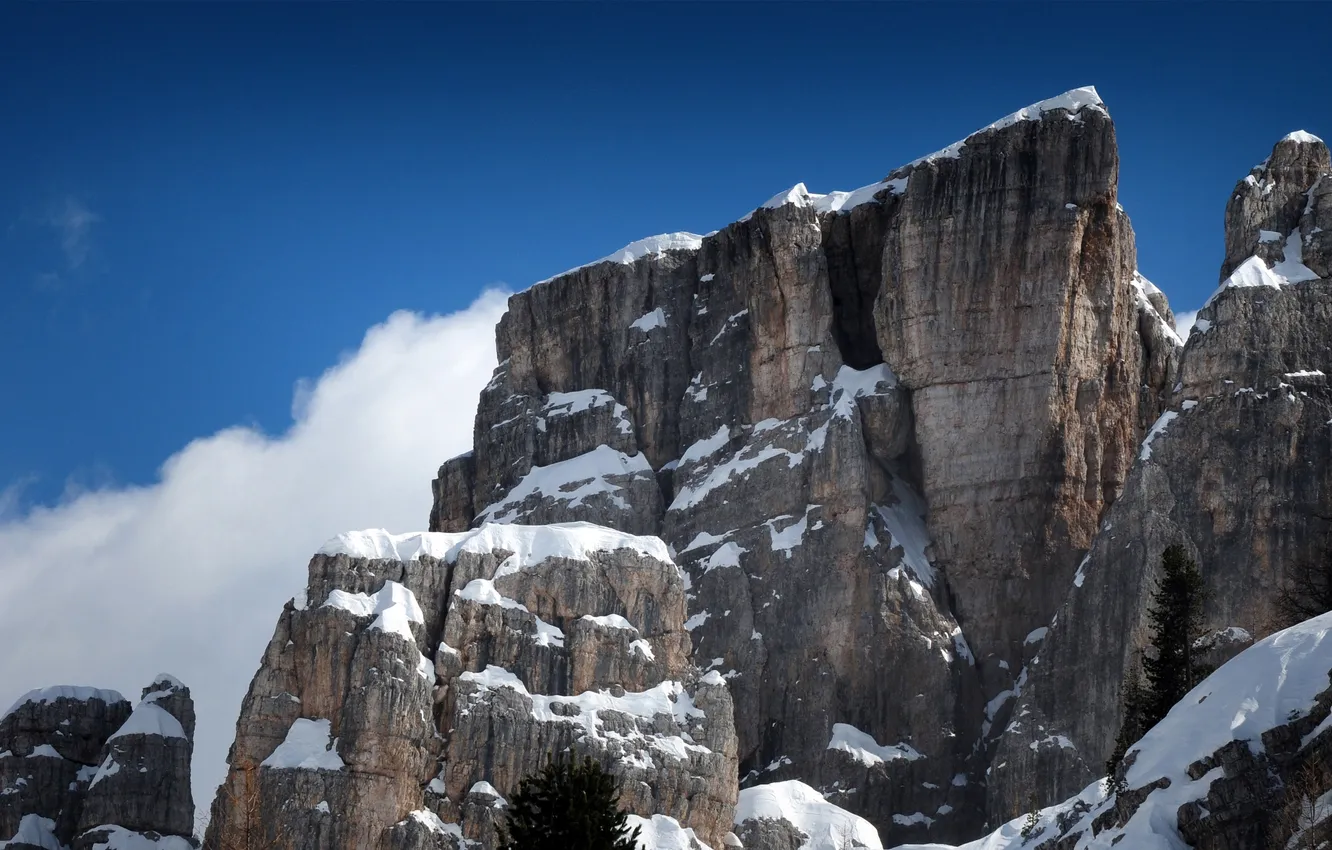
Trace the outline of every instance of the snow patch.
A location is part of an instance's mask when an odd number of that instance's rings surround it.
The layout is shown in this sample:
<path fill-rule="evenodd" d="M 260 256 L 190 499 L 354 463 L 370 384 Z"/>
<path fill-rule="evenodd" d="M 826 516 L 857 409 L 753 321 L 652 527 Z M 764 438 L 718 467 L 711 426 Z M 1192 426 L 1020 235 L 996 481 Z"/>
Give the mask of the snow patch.
<path fill-rule="evenodd" d="M 1300 130 L 1289 133 L 1280 140 L 1284 142 L 1289 141 L 1302 144 L 1319 144 L 1324 143 L 1322 139 L 1303 130 Z"/>
<path fill-rule="evenodd" d="M 611 254 L 589 263 L 572 268 L 550 278 L 539 281 L 537 286 L 580 270 L 605 263 L 616 263 L 628 266 L 645 257 L 661 255 L 669 251 L 695 251 L 701 247 L 703 236 L 686 232 L 675 232 L 647 237 L 631 243 Z"/>
<path fill-rule="evenodd" d="M 16 700 L 0 719 L 9 715 L 26 703 L 51 703 L 61 699 L 82 701 L 99 700 L 109 705 L 117 702 L 126 701 L 120 693 L 114 690 L 96 688 L 85 686 L 70 686 L 66 685 L 31 690 Z"/>
<path fill-rule="evenodd" d="M 607 494 L 612 504 L 622 510 L 629 510 L 629 505 L 619 493 L 622 487 L 607 480 L 612 477 L 654 473 L 645 456 L 640 453 L 630 456 L 603 444 L 589 452 L 570 459 L 545 466 L 535 466 L 500 500 L 481 511 L 478 518 L 487 523 L 512 523 L 519 520 L 522 503 L 530 497 L 541 497 L 566 504 L 571 508 L 580 507 L 590 496 Z"/>
<path fill-rule="evenodd" d="M 804 183 L 798 183 L 787 191 L 778 193 L 763 204 L 760 208 L 769 209 L 776 209 L 789 204 L 799 207 L 813 207 L 817 213 L 834 213 L 847 212 L 863 204 L 873 201 L 877 195 L 885 191 L 893 195 L 899 195 L 905 192 L 908 178 L 902 177 L 877 182 L 849 191 L 833 191 L 826 194 L 809 193 Z"/>
<path fill-rule="evenodd" d="M 903 549 L 902 560 L 918 581 L 929 587 L 933 587 L 935 578 L 934 570 L 924 551 L 929 544 L 929 536 L 925 521 L 926 509 L 922 500 L 903 479 L 894 477 L 892 483 L 893 493 L 899 503 L 890 506 L 874 505 L 874 509 L 891 538 L 891 545 Z"/>
<path fill-rule="evenodd" d="M 508 802 L 489 782 L 483 781 L 478 781 L 470 787 L 468 794 L 481 794 L 493 797 L 497 801 L 491 805 L 496 808 L 508 806 Z"/>
<path fill-rule="evenodd" d="M 817 505 L 808 505 L 804 515 L 797 520 L 788 514 L 765 521 L 764 525 L 768 528 L 771 548 L 773 552 L 781 552 L 788 560 L 794 547 L 801 545 L 808 530 L 808 517 L 810 512 L 821 506 Z M 794 520 L 778 531 L 777 524 L 788 520 Z"/>
<path fill-rule="evenodd" d="M 454 838 L 457 844 L 465 846 L 470 843 L 465 840 L 460 826 L 456 824 L 443 822 L 434 812 L 428 809 L 419 809 L 411 812 L 408 817 L 424 826 L 433 833 Z"/>
<path fill-rule="evenodd" d="M 666 326 L 666 316 L 662 308 L 658 307 L 635 320 L 629 327 L 646 333 L 657 328 Z"/>
<path fill-rule="evenodd" d="M 1135 294 L 1135 300 L 1140 310 L 1144 311 L 1156 320 L 1166 337 L 1181 347 L 1184 343 L 1184 339 L 1175 327 L 1171 325 L 1149 300 L 1149 294 L 1156 294 L 1162 292 L 1153 283 L 1135 271 L 1130 281 Z"/>
<path fill-rule="evenodd" d="M 119 729 L 110 736 L 108 740 L 135 734 L 152 735 L 173 738 L 187 738 L 185 732 L 179 720 L 155 703 L 146 699 L 136 707 L 131 715 Z"/>
<path fill-rule="evenodd" d="M 912 761 L 922 758 L 922 755 L 908 744 L 881 745 L 870 735 L 848 724 L 837 723 L 832 726 L 832 736 L 826 748 L 830 750 L 840 750 L 848 753 L 855 760 L 867 766 L 871 766 L 900 759 Z"/>
<path fill-rule="evenodd" d="M 89 788 L 95 786 L 103 779 L 117 774 L 120 770 L 120 764 L 114 760 L 113 756 L 108 755 L 94 773 L 89 784 Z"/>
<path fill-rule="evenodd" d="M 747 551 L 733 542 L 727 542 L 714 551 L 708 558 L 703 561 L 704 574 L 714 569 L 725 567 L 740 567 L 740 556 Z"/>
<path fill-rule="evenodd" d="M 680 465 L 690 464 L 712 455 L 725 446 L 729 440 L 729 428 L 723 424 L 712 436 L 701 439 L 690 445 L 681 456 L 678 461 Z"/>
<path fill-rule="evenodd" d="M 592 622 L 600 626 L 607 628 L 637 632 L 640 631 L 627 620 L 627 619 L 619 615 L 611 614 L 602 616 L 583 615 L 580 619 Z"/>
<path fill-rule="evenodd" d="M 752 820 L 766 819 L 786 821 L 807 837 L 798 850 L 849 850 L 854 847 L 862 847 L 868 850 L 883 850 L 876 830 L 868 821 L 829 802 L 815 789 L 796 779 L 741 789 L 733 820 L 737 826 Z"/>
<path fill-rule="evenodd" d="M 622 733 L 603 733 L 600 712 L 615 712 L 653 722 L 658 715 L 669 715 L 682 724 L 704 716 L 679 681 L 665 681 L 643 692 L 627 692 L 617 697 L 606 691 L 587 691 L 574 696 L 554 696 L 530 693 L 517 676 L 502 668 L 489 664 L 483 672 L 463 672 L 459 680 L 474 683 L 486 690 L 505 688 L 513 690 L 531 700 L 531 716 L 541 723 L 570 723 L 582 726 L 589 737 L 598 738 L 613 736 L 623 737 Z M 688 759 L 690 752 L 709 752 L 706 748 L 674 735 L 651 734 L 642 737 L 649 747 L 678 760 Z"/>
<path fill-rule="evenodd" d="M 1155 422 L 1142 442 L 1139 458 L 1142 462 L 1150 459 L 1152 452 L 1152 443 L 1160 436 L 1165 433 L 1170 424 L 1179 414 L 1175 411 L 1166 411 Z"/>
<path fill-rule="evenodd" d="M 626 816 L 626 823 L 629 833 L 636 827 L 640 830 L 637 846 L 639 850 L 696 850 L 700 848 L 711 850 L 697 836 L 692 828 L 683 828 L 676 819 L 660 814 L 654 814 L 650 819 L 631 814 Z"/>
<path fill-rule="evenodd" d="M 336 750 L 337 740 L 332 737 L 330 720 L 298 718 L 288 731 L 285 740 L 261 763 L 262 767 L 284 769 L 341 770 L 346 766 Z"/>

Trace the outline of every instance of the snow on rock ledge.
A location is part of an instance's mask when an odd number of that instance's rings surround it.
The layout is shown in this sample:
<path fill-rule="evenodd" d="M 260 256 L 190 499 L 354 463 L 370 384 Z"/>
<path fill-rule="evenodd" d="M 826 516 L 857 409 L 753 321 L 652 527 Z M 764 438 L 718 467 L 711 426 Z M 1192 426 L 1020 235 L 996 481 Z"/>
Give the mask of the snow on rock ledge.
<path fill-rule="evenodd" d="M 53 703 L 62 699 L 82 702 L 98 700 L 109 705 L 126 701 L 118 691 L 84 686 L 63 685 L 32 690 L 19 697 L 0 718 L 2 720 L 27 703 Z"/>
<path fill-rule="evenodd" d="M 656 814 L 649 819 L 634 815 L 628 815 L 627 822 L 630 830 L 636 827 L 641 830 L 638 841 L 638 850 L 713 850 L 709 846 L 699 841 L 693 829 L 682 827 L 676 819 L 664 815 Z"/>
<path fill-rule="evenodd" d="M 337 751 L 337 739 L 332 737 L 330 720 L 298 718 L 291 727 L 285 739 L 263 763 L 263 767 L 282 769 L 328 770 L 341 770 L 346 766 Z"/>
<path fill-rule="evenodd" d="M 395 535 L 381 529 L 347 532 L 339 535 L 320 549 L 318 554 L 329 556 L 345 555 L 352 558 L 393 560 L 406 563 L 417 560 L 423 555 L 453 564 L 461 553 L 479 554 L 505 550 L 512 555 L 505 563 L 503 572 L 516 572 L 551 558 L 587 561 L 593 553 L 625 549 L 668 563 L 673 563 L 667 548 L 659 538 L 633 535 L 585 522 L 571 522 L 536 526 L 489 523 L 470 531 L 457 533 L 419 532 Z"/>
<path fill-rule="evenodd" d="M 884 746 L 879 744 L 872 736 L 848 724 L 842 723 L 834 723 L 832 729 L 832 736 L 827 749 L 845 751 L 851 758 L 868 766 L 899 759 L 913 760 L 923 756 L 908 744 L 902 743 Z"/>
<path fill-rule="evenodd" d="M 735 812 L 736 833 L 747 848 L 767 846 L 784 829 L 795 829 L 803 838 L 802 843 L 789 845 L 801 850 L 850 850 L 854 848 L 883 849 L 878 833 L 868 821 L 826 801 L 818 791 L 799 781 L 789 781 L 761 785 L 741 790 Z M 772 846 L 787 846 L 773 842 Z"/>
<path fill-rule="evenodd" d="M 647 237 L 633 242 L 615 252 L 599 259 L 567 270 L 559 274 L 538 282 L 540 284 L 604 263 L 613 263 L 629 265 L 645 257 L 661 255 L 669 251 L 694 251 L 701 247 L 703 237 L 689 232 L 674 232 Z"/>

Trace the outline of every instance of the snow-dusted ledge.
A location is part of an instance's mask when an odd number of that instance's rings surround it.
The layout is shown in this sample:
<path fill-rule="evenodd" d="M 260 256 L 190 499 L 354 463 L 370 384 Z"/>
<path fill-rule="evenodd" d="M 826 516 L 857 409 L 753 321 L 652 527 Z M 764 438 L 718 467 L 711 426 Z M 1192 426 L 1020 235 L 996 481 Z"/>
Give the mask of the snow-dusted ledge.
<path fill-rule="evenodd" d="M 381 559 L 409 562 L 427 556 L 453 564 L 461 553 L 480 554 L 499 551 L 512 553 L 494 578 L 534 566 L 550 558 L 589 561 L 594 553 L 627 550 L 669 564 L 674 563 L 666 546 L 659 538 L 629 534 L 586 522 L 530 526 L 490 523 L 466 532 L 420 532 L 394 534 L 382 529 L 345 532 L 326 543 L 317 554 L 328 556 L 345 555 L 352 558 Z"/>

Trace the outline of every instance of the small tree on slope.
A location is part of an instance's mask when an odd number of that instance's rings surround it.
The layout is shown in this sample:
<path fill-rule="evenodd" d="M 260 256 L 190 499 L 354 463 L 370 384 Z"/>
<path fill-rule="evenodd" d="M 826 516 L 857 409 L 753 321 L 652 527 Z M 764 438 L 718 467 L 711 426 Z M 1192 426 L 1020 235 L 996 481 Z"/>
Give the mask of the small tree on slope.
<path fill-rule="evenodd" d="M 1148 615 L 1152 636 L 1150 647 L 1143 660 L 1146 677 L 1145 685 L 1135 663 L 1125 680 L 1122 701 L 1122 722 L 1113 751 L 1106 764 L 1110 793 L 1124 791 L 1122 778 L 1118 774 L 1121 763 L 1129 747 L 1161 720 L 1178 701 L 1211 672 L 1195 659 L 1195 642 L 1202 636 L 1204 587 L 1198 568 L 1180 545 L 1171 545 L 1162 555 L 1162 577 L 1152 595 Z"/>
<path fill-rule="evenodd" d="M 1162 577 L 1153 595 L 1148 614 L 1154 652 L 1147 655 L 1143 664 L 1149 691 L 1143 721 L 1144 732 L 1161 720 L 1178 701 L 1211 672 L 1195 660 L 1194 643 L 1202 635 L 1204 590 L 1203 580 L 1196 564 L 1188 556 L 1182 546 L 1172 544 L 1162 555 Z"/>
<path fill-rule="evenodd" d="M 586 757 L 580 764 L 575 758 L 553 757 L 540 772 L 524 779 L 511 800 L 503 835 L 502 850 L 567 850 L 573 848 L 592 850 L 636 850 L 640 829 L 628 830 L 626 814 L 619 809 L 614 779 L 594 760 Z"/>
<path fill-rule="evenodd" d="M 1106 770 L 1111 793 L 1118 793 L 1124 790 L 1123 781 L 1118 775 L 1118 771 L 1128 747 L 1137 741 L 1147 730 L 1144 724 L 1147 695 L 1143 687 L 1141 671 L 1136 661 L 1125 680 L 1122 701 L 1122 713 L 1123 720 L 1111 755 L 1106 764 Z"/>

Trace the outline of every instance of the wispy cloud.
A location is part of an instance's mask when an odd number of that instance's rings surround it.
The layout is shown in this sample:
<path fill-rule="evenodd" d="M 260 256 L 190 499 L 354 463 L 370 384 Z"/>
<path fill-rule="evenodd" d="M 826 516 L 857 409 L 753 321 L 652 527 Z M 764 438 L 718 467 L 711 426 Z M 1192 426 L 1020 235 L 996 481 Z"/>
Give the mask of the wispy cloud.
<path fill-rule="evenodd" d="M 134 694 L 161 668 L 179 675 L 191 688 L 199 711 L 194 764 L 195 804 L 205 811 L 220 779 L 241 702 L 285 601 L 304 585 L 307 561 L 320 544 L 344 529 L 374 527 L 408 530 L 425 527 L 430 504 L 430 480 L 440 461 L 470 447 L 475 404 L 495 364 L 493 329 L 506 304 L 503 293 L 489 292 L 466 310 L 439 318 L 399 312 L 367 332 L 358 350 L 296 392 L 295 419 L 288 432 L 275 437 L 240 425 L 197 439 L 166 460 L 156 484 L 71 491 L 59 505 L 23 510 L 14 487 L 0 491 L 20 513 L 0 516 L 0 666 L 0 709 L 28 688 L 63 683 L 92 683 Z"/>
<path fill-rule="evenodd" d="M 104 219 L 79 196 L 72 194 L 57 198 L 44 206 L 28 210 L 6 230 L 6 239 L 11 240 L 18 238 L 32 243 L 44 256 L 33 277 L 32 286 L 40 292 L 58 292 L 82 270 L 95 253 L 95 227 Z"/>
<path fill-rule="evenodd" d="M 47 223 L 59 231 L 61 249 L 65 260 L 66 271 L 75 271 L 82 267 L 87 260 L 91 249 L 91 233 L 93 226 L 101 221 L 101 216 L 92 210 L 80 199 L 73 196 L 66 196 L 56 205 L 47 218 Z"/>
<path fill-rule="evenodd" d="M 22 497 L 25 490 L 38 479 L 34 476 L 25 476 L 0 489 L 0 523 L 20 515 L 23 503 Z"/>

